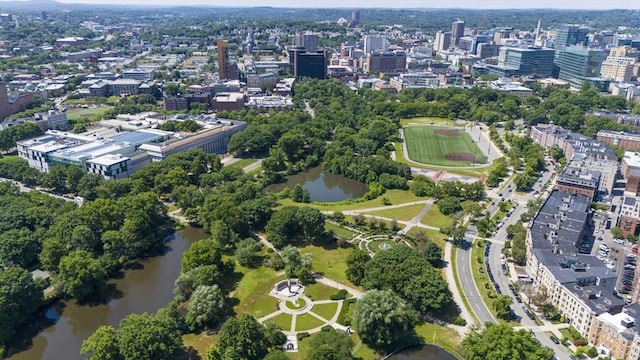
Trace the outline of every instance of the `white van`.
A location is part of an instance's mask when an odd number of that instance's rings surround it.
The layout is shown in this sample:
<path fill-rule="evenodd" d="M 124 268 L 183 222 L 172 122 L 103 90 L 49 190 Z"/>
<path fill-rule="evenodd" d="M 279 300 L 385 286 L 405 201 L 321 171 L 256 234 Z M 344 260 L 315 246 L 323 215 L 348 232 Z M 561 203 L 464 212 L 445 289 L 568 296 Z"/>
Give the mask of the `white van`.
<path fill-rule="evenodd" d="M 609 250 L 608 246 L 604 244 L 601 244 L 599 247 L 599 249 L 605 252 L 608 252 Z"/>

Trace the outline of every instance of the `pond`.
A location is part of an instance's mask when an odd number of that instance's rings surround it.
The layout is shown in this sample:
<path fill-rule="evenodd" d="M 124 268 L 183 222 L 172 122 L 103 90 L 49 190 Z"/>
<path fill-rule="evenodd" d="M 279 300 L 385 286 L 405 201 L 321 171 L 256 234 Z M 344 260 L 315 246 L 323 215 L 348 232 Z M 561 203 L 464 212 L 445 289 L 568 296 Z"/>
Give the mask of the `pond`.
<path fill-rule="evenodd" d="M 441 348 L 434 345 L 427 344 L 423 345 L 412 346 L 407 348 L 387 358 L 389 360 L 457 360 L 457 358 L 448 352 Z"/>
<path fill-rule="evenodd" d="M 100 325 L 116 325 L 127 315 L 132 313 L 155 312 L 160 308 L 167 305 L 173 298 L 174 283 L 180 272 L 182 255 L 193 242 L 208 237 L 202 229 L 187 228 L 174 233 L 167 243 L 168 250 L 164 255 L 140 261 L 141 266 L 135 269 L 127 270 L 123 278 L 111 281 L 122 294 L 120 298 L 114 299 L 105 304 L 95 306 L 79 305 L 74 301 L 59 302 L 46 310 L 45 315 L 53 324 L 43 330 L 33 338 L 33 344 L 29 349 L 11 356 L 9 360 L 63 359 L 67 360 L 84 359 L 80 354 L 80 350 L 83 340 L 87 339 Z"/>
<path fill-rule="evenodd" d="M 343 176 L 324 172 L 321 165 L 293 175 L 287 176 L 285 182 L 276 184 L 269 185 L 266 189 L 270 192 L 280 192 L 286 187 L 292 189 L 296 184 L 300 184 L 303 188 L 309 191 L 311 201 L 328 202 L 335 202 L 343 200 L 359 198 L 365 194 L 368 190 L 366 184 Z"/>

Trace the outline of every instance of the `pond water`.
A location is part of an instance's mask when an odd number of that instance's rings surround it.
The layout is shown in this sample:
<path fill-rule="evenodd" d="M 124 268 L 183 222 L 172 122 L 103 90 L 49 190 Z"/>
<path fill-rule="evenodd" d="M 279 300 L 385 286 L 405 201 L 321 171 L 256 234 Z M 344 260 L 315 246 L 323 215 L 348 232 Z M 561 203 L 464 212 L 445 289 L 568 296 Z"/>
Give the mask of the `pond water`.
<path fill-rule="evenodd" d="M 457 360 L 457 358 L 438 346 L 428 344 L 424 345 L 413 346 L 403 350 L 399 352 L 388 358 L 388 360 Z"/>
<path fill-rule="evenodd" d="M 83 340 L 87 338 L 101 325 L 117 325 L 127 314 L 147 312 L 151 313 L 168 304 L 173 297 L 174 282 L 180 273 L 182 255 L 193 242 L 208 237 L 202 229 L 187 228 L 174 233 L 167 243 L 168 250 L 164 255 L 140 261 L 141 266 L 135 269 L 127 270 L 123 278 L 110 281 L 122 293 L 121 297 L 97 306 L 79 305 L 74 301 L 61 302 L 52 306 L 46 311 L 46 317 L 55 323 L 44 329 L 33 338 L 33 345 L 28 349 L 9 358 L 11 360 L 63 359 L 67 360 L 84 359 L 80 354 L 80 350 Z"/>
<path fill-rule="evenodd" d="M 366 184 L 343 176 L 324 172 L 321 165 L 293 175 L 287 176 L 285 182 L 270 185 L 265 189 L 270 192 L 280 192 L 286 187 L 292 189 L 296 184 L 300 184 L 303 188 L 309 191 L 311 201 L 328 202 L 335 202 L 348 199 L 354 199 L 363 196 L 368 190 Z"/>

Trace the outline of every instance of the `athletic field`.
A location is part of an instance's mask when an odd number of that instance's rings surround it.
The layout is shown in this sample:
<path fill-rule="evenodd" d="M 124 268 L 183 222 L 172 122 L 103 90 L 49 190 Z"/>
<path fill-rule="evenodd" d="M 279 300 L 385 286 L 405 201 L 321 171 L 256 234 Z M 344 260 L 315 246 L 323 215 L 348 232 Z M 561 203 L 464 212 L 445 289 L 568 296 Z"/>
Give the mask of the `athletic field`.
<path fill-rule="evenodd" d="M 411 160 L 421 163 L 434 165 L 455 167 L 464 166 L 469 166 L 475 164 L 482 164 L 486 162 L 486 158 L 467 132 L 462 129 L 450 127 L 424 126 L 411 126 L 403 128 L 407 145 L 408 155 Z"/>

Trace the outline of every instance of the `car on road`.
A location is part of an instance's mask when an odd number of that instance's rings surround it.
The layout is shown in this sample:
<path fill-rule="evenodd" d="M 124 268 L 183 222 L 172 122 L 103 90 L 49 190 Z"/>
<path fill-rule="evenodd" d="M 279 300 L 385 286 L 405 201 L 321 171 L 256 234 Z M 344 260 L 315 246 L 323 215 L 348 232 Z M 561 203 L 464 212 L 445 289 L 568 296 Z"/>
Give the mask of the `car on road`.
<path fill-rule="evenodd" d="M 552 335 L 551 337 L 550 335 L 550 340 L 556 344 L 560 344 L 560 342 L 558 338 Z"/>

